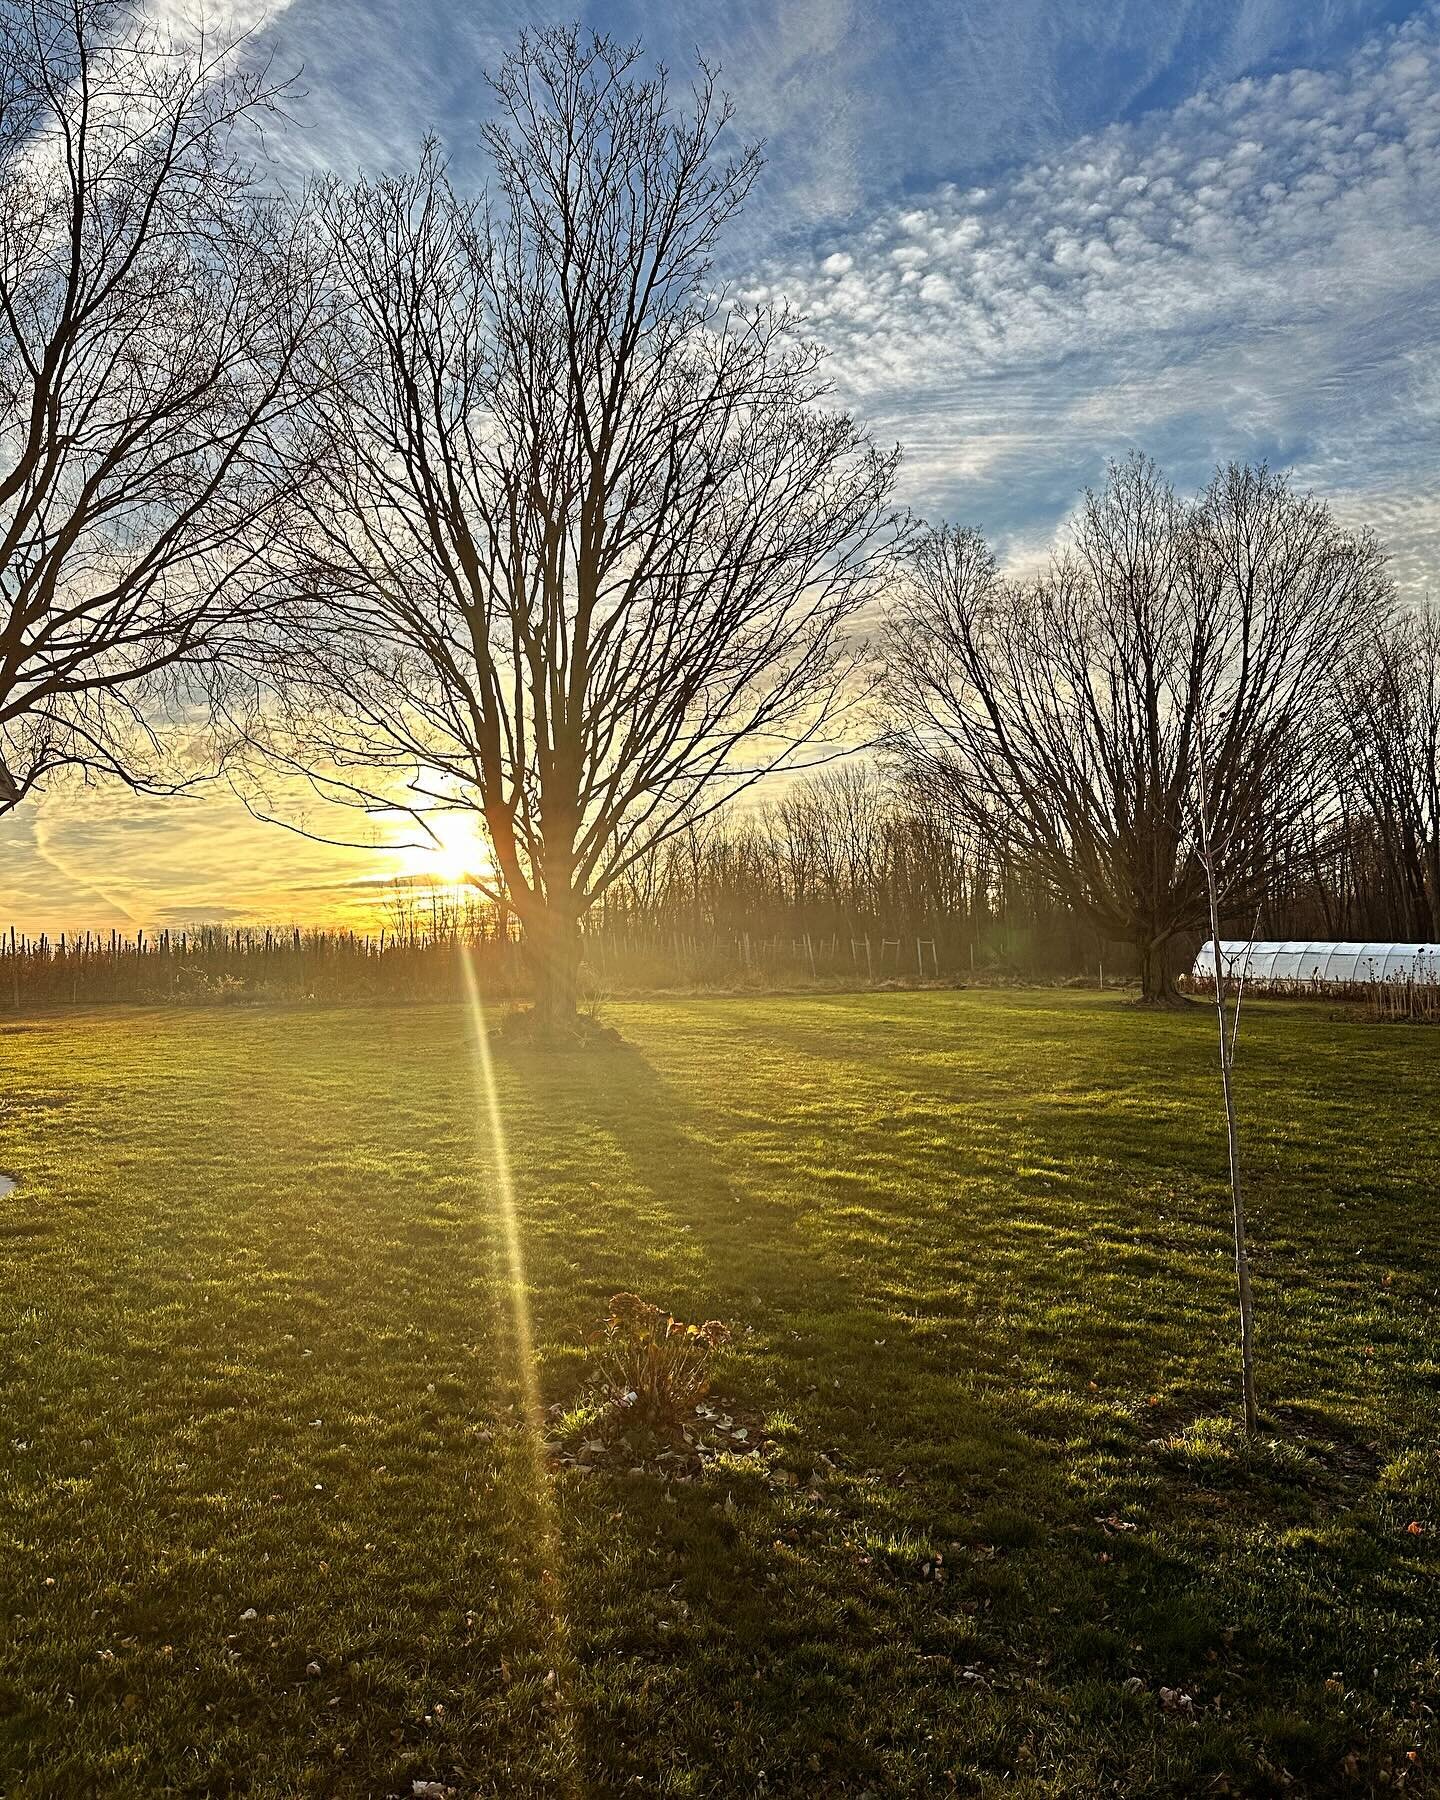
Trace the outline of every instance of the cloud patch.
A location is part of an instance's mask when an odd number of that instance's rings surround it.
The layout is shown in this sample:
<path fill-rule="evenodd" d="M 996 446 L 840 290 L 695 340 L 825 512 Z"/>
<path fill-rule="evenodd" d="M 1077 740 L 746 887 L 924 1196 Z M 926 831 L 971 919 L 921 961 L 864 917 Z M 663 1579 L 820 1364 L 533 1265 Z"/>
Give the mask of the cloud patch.
<path fill-rule="evenodd" d="M 922 508 L 954 510 L 1018 539 L 1057 515 L 1108 455 L 1140 441 L 1189 482 L 1222 457 L 1268 455 L 1339 496 L 1345 508 L 1377 489 L 1411 484 L 1440 448 L 1440 136 L 1440 15 L 1426 15 L 1365 42 L 1340 68 L 1238 80 L 1136 123 L 1110 126 L 987 186 L 949 187 L 874 215 L 857 230 L 825 235 L 805 256 L 772 263 L 746 291 L 750 299 L 789 299 L 830 347 L 842 397 L 907 444 L 910 494 Z M 1430 529 L 1423 512 L 1390 520 L 1412 535 Z"/>
<path fill-rule="evenodd" d="M 226 789 L 216 786 L 183 798 L 152 799 L 108 786 L 59 785 L 40 799 L 0 819 L 0 852 L 7 916 L 0 918 L 0 930 L 13 920 L 23 933 L 147 928 L 205 923 L 347 923 L 363 929 L 378 919 L 387 889 L 406 864 L 377 831 L 375 845 L 347 848 L 321 843 L 256 821 Z M 311 802 L 310 822 L 321 828 L 327 822 L 318 803 Z M 356 820 L 348 814 L 330 828 L 355 830 Z M 297 807 L 310 798 L 305 790 L 288 796 Z"/>

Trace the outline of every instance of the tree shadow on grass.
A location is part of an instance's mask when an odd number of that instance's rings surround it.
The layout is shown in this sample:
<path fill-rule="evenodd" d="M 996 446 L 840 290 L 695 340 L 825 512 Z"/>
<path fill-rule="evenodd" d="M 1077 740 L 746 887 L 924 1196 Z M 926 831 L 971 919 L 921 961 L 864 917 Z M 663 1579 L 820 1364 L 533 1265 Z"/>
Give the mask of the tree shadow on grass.
<path fill-rule="evenodd" d="M 583 1766 L 603 1791 L 697 1773 L 701 1792 L 749 1791 L 764 1778 L 771 1792 L 923 1792 L 1028 1775 L 1080 1792 L 1121 1780 L 1136 1794 L 1227 1776 L 1265 1792 L 1265 1736 L 1310 1780 L 1333 1776 L 1351 1728 L 1314 1713 L 1340 1639 L 1317 1621 L 1307 1589 L 1326 1540 L 1323 1521 L 1357 1495 L 1283 1463 L 1231 1466 L 1216 1485 L 1206 1441 L 1167 1458 L 1146 1445 L 1154 1423 L 1095 1394 L 1062 1363 L 1023 1306 L 998 1306 L 995 1292 L 933 1289 L 930 1264 L 887 1233 L 913 1196 L 892 1196 L 866 1214 L 851 1185 L 816 1171 L 796 1186 L 773 1185 L 777 1159 L 729 1136 L 744 1096 L 698 1104 L 633 1048 L 593 1069 L 533 1068 L 522 1077 L 556 1134 L 606 1145 L 609 1173 L 594 1201 L 599 1232 L 585 1261 L 532 1263 L 551 1380 L 572 1391 L 582 1369 L 556 1342 L 556 1330 L 624 1287 L 693 1318 L 717 1313 L 740 1327 L 739 1349 L 722 1379 L 735 1398 L 767 1412 L 774 1432 L 770 1466 L 723 1459 L 696 1485 L 667 1489 L 649 1476 L 559 1476 Z M 1080 1368 L 1112 1342 L 1102 1307 L 1070 1321 Z M 1255 1526 L 1297 1537 L 1289 1567 L 1268 1566 Z M 818 1218 L 828 1192 L 852 1241 L 837 1247 Z M 992 1248 L 982 1240 L 968 1255 L 981 1270 Z"/>
<path fill-rule="evenodd" d="M 1204 1769 L 1248 1770 L 1242 1791 L 1265 1791 L 1251 1751 L 1262 1688 L 1283 1712 L 1302 1683 L 1316 1716 L 1340 1631 L 1318 1600 L 1366 1550 L 1365 1529 L 1309 1508 L 1308 1488 L 1222 1464 L 1203 1440 L 1166 1464 L 1145 1455 L 1145 1422 L 1122 1414 L 1080 1371 L 1131 1290 L 1084 1305 L 1084 1268 L 1055 1267 L 1030 1296 L 1016 1286 L 1026 1249 L 998 1160 L 966 1211 L 935 1180 L 957 1134 L 928 1100 L 898 1137 L 875 1120 L 831 1118 L 830 1092 L 801 1067 L 716 1060 L 678 1034 L 647 1057 L 504 1058 L 498 1066 L 545 1398 L 574 1393 L 586 1335 L 617 1288 L 742 1328 L 725 1387 L 770 1417 L 775 1470 L 734 1457 L 688 1488 L 609 1474 L 555 1478 L 555 1544 L 537 1541 L 536 1481 L 517 1400 L 501 1227 L 458 1013 L 385 1014 L 381 1042 L 325 1019 L 235 1021 L 157 1123 L 118 1097 L 94 1125 L 127 1144 L 123 1198 L 58 1224 L 53 1260 L 32 1259 L 7 1395 L 29 1448 L 14 1455 L 16 1637 L 7 1676 L 14 1712 L 0 1767 L 19 1792 L 380 1793 L 432 1776 L 481 1793 L 656 1790 L 805 1794 L 927 1794 L 1028 1778 L 1055 1791 L 1199 1792 Z M 1160 1684 L 1194 1692 L 1201 1718 L 1161 1710 Z M 1288 1509 L 1282 1557 L 1253 1526 Z M 569 1652 L 550 1683 L 556 1611 L 568 1627 Z M 174 1108 L 188 1097 L 194 1125 L 177 1151 Z M 1290 1757 L 1294 1772 L 1320 1767 L 1329 1742 Z M 106 1168 L 73 1177 L 106 1193 Z M 44 1697 L 74 1692 L 73 1716 Z"/>
<path fill-rule="evenodd" d="M 575 1279 L 593 1315 L 616 1287 L 632 1288 L 684 1315 L 720 1314 L 738 1327 L 739 1349 L 721 1378 L 732 1396 L 767 1413 L 774 1436 L 770 1460 L 722 1459 L 700 1483 L 667 1487 L 649 1476 L 559 1476 L 582 1768 L 603 1792 L 698 1772 L 701 1792 L 751 1791 L 763 1779 L 771 1792 L 932 1792 L 959 1765 L 979 1779 L 1016 1768 L 1025 1710 L 1001 1698 L 1051 1668 L 1088 1682 L 1109 1667 L 1117 1683 L 1130 1669 L 1124 1636 L 1113 1624 L 1117 1532 L 1096 1524 L 1068 1477 L 1053 1434 L 1026 1431 L 1019 1412 L 979 1385 L 966 1339 L 909 1330 L 818 1244 L 794 1195 L 759 1191 L 766 1170 L 726 1151 L 723 1121 L 696 1108 L 635 1049 L 594 1068 L 510 1068 L 560 1138 L 605 1142 L 611 1155 L 600 1246 L 582 1270 L 531 1239 L 531 1267 L 550 1383 L 573 1389 L 582 1369 L 555 1346 L 556 1328 L 576 1316 L 576 1297 L 547 1291 L 554 1278 Z M 1165 1594 L 1173 1629 L 1175 1562 L 1127 1533 L 1123 1561 L 1137 1592 Z M 1198 1603 L 1184 1628 L 1196 1656 L 1208 1653 L 1222 1629 Z M 1126 1757 L 1148 1757 L 1152 1732 L 1140 1716 Z M 1044 1695 L 1041 1716 L 1071 1704 L 1064 1682 Z M 1076 1770 L 1095 1753 L 1075 1741 Z"/>

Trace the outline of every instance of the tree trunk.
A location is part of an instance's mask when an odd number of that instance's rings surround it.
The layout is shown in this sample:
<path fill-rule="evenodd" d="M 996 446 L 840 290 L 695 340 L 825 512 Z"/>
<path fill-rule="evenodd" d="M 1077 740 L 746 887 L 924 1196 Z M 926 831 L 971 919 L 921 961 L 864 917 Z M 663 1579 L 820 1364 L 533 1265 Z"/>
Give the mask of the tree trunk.
<path fill-rule="evenodd" d="M 581 950 L 578 919 L 570 909 L 548 904 L 524 920 L 526 952 L 534 984 L 534 1005 L 537 1021 L 548 1028 L 572 1028 L 576 1018 L 577 989 Z"/>
<path fill-rule="evenodd" d="M 1143 1003 L 1159 1006 L 1180 1006 L 1188 1004 L 1177 986 L 1173 952 L 1173 942 L 1170 938 L 1157 939 L 1141 934 L 1136 941 L 1140 959 L 1142 996 Z"/>

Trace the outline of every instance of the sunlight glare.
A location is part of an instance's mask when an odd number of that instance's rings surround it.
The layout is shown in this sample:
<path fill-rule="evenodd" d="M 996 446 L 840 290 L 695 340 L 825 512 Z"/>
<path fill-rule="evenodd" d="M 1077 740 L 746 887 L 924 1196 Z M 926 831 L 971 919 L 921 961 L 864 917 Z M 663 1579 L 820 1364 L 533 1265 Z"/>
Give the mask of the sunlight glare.
<path fill-rule="evenodd" d="M 401 849 L 402 873 L 407 876 L 427 878 L 442 885 L 459 887 L 472 877 L 488 875 L 493 865 L 478 815 L 467 809 L 427 815 L 425 825 L 433 841 L 417 842 Z"/>
<path fill-rule="evenodd" d="M 545 1414 L 536 1367 L 524 1251 L 506 1130 L 494 1070 L 488 1027 L 468 945 L 459 948 L 475 1045 L 477 1094 L 488 1123 L 493 1157 L 493 1180 L 502 1228 L 516 1370 L 520 1385 L 541 1565 L 541 1584 L 547 1607 L 548 1638 L 545 1649 L 557 1682 L 553 1719 L 569 1769 L 565 1793 L 579 1793 L 575 1780 L 577 1742 L 567 1697 L 574 1676 L 559 1570 L 560 1536 L 544 1435 Z"/>

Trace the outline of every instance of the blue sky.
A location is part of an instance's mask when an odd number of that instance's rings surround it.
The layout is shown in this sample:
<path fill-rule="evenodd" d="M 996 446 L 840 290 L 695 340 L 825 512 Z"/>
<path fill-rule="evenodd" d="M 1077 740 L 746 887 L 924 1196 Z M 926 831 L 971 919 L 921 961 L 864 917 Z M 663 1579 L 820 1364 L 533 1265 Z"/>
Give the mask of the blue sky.
<path fill-rule="evenodd" d="M 581 13 L 583 22 L 644 43 L 682 78 L 699 52 L 720 65 L 743 134 L 766 140 L 767 171 L 725 253 L 725 274 L 743 294 L 789 299 L 830 346 L 839 396 L 906 449 L 905 498 L 924 512 L 981 526 L 1016 561 L 1040 555 L 1106 457 L 1140 444 L 1188 488 L 1222 458 L 1267 456 L 1332 498 L 1346 521 L 1372 523 L 1391 545 L 1401 591 L 1421 599 L 1440 575 L 1440 5 L 1371 0 L 959 0 L 882 4 L 875 0 L 608 0 Z M 67 794 L 0 824 L 11 910 L 31 924 L 206 914 L 316 916 L 347 883 L 374 875 L 374 854 L 315 853 L 279 832 L 263 836 L 223 799 L 179 804 Z M 475 142 L 488 100 L 483 78 L 522 24 L 573 19 L 573 8 L 449 0 L 292 0 L 282 7 L 210 2 L 305 74 L 287 155 L 296 165 L 349 170 L 403 162 L 427 128 L 438 130 L 462 176 L 483 177 Z M 106 868 L 106 894 L 86 891 L 94 867 Z"/>
<path fill-rule="evenodd" d="M 1403 578 L 1420 579 L 1435 428 L 1440 192 L 1440 7 L 1379 0 L 910 0 L 752 0 L 745 4 L 608 2 L 586 10 L 586 23 L 643 43 L 682 76 L 698 53 L 719 64 L 742 131 L 766 141 L 767 173 L 725 255 L 738 285 L 798 302 L 833 346 L 841 395 L 909 448 L 908 495 L 927 510 L 963 515 L 1019 550 L 1042 542 L 1108 454 L 1139 441 L 1188 485 L 1222 457 L 1267 455 L 1365 512 L 1394 535 Z M 427 123 L 438 129 L 461 171 L 482 177 L 475 142 L 487 95 L 477 70 L 499 57 L 520 21 L 569 17 L 551 6 L 294 0 L 267 28 L 281 56 L 306 66 L 305 156 L 334 167 L 402 159 Z"/>

